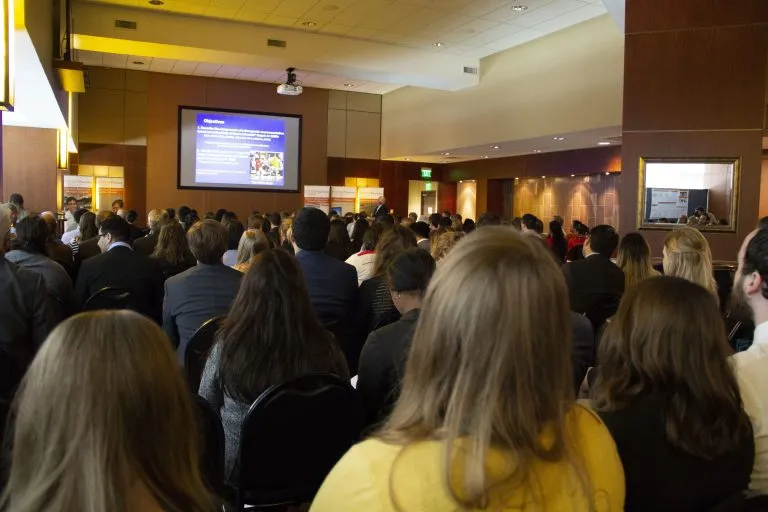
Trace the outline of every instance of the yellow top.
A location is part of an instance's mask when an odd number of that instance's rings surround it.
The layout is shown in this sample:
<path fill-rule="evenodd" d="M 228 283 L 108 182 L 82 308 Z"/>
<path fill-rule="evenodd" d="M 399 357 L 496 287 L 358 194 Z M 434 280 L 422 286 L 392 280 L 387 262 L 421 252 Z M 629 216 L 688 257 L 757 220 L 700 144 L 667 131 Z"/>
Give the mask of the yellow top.
<path fill-rule="evenodd" d="M 438 441 L 426 441 L 407 446 L 391 445 L 375 439 L 369 439 L 353 447 L 337 464 L 325 480 L 312 505 L 310 512 L 450 512 L 462 510 L 452 499 L 444 484 L 442 467 L 443 445 Z M 623 510 L 625 495 L 624 473 L 614 442 L 609 432 L 596 414 L 578 404 L 568 415 L 567 425 L 573 425 L 566 438 L 571 439 L 572 447 L 580 458 L 591 494 L 589 499 L 594 505 L 594 512 L 615 512 Z M 490 505 L 485 511 L 551 511 L 555 512 L 590 511 L 588 500 L 584 495 L 584 486 L 571 464 L 565 461 L 551 462 L 535 460 L 531 468 L 531 486 L 521 486 L 517 491 L 501 487 L 490 491 Z M 491 450 L 487 462 L 489 476 L 508 474 L 511 462 L 502 450 Z M 392 504 L 391 493 L 397 498 L 399 509 Z"/>

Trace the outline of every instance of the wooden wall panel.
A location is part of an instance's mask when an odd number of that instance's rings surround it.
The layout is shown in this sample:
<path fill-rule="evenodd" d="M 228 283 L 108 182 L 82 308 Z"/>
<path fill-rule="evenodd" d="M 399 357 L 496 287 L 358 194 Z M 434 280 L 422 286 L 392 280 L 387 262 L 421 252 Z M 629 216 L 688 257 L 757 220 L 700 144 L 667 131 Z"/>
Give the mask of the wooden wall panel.
<path fill-rule="evenodd" d="M 57 131 L 52 129 L 46 129 L 3 126 L 2 131 L 2 156 L 3 162 L 2 185 L 2 200 L 6 202 L 10 193 L 19 193 L 25 198 L 25 208 L 30 212 L 55 211 L 57 206 Z"/>
<path fill-rule="evenodd" d="M 626 13 L 625 30 L 627 34 L 640 32 L 698 28 L 747 24 L 762 22 L 768 22 L 768 2 L 762 0 L 626 0 Z"/>

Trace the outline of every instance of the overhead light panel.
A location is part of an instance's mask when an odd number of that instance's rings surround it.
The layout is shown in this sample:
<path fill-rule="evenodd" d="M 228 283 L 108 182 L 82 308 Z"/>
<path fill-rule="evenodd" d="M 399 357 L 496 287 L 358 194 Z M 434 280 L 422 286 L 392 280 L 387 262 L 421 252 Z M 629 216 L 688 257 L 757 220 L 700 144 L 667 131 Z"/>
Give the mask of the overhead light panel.
<path fill-rule="evenodd" d="M 304 26 L 310 28 L 317 26 L 317 23 L 313 21 L 306 21 L 301 24 Z"/>
<path fill-rule="evenodd" d="M 436 42 L 432 45 L 438 48 L 443 47 L 444 45 L 444 43 L 440 42 Z"/>
<path fill-rule="evenodd" d="M 526 5 L 516 4 L 512 6 L 511 9 L 516 12 L 523 12 L 527 10 L 528 8 Z"/>
<path fill-rule="evenodd" d="M 557 141 L 561 141 L 565 140 L 565 137 L 553 137 L 553 140 Z"/>
<path fill-rule="evenodd" d="M 494 145 L 490 147 L 492 148 L 490 149 L 496 150 L 500 149 L 500 146 L 496 145 Z"/>
<path fill-rule="evenodd" d="M 609 141 L 601 141 L 597 143 L 600 146 L 604 146 L 611 145 L 611 142 Z"/>

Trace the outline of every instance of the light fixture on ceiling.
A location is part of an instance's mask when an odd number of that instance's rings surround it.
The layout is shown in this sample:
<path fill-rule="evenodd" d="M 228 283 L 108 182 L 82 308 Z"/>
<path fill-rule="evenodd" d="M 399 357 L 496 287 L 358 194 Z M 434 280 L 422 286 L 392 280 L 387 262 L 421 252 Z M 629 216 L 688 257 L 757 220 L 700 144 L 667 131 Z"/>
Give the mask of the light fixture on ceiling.
<path fill-rule="evenodd" d="M 132 64 L 139 66 L 141 66 L 145 64 L 143 61 L 133 61 Z"/>
<path fill-rule="evenodd" d="M 541 176 L 542 179 L 545 179 L 547 177 L 545 176 Z"/>
<path fill-rule="evenodd" d="M 410 161 L 411 159 L 412 158 L 406 157 L 404 157 L 404 161 Z"/>
<path fill-rule="evenodd" d="M 533 153 L 541 153 L 541 150 L 535 149 L 537 150 L 533 150 Z"/>
<path fill-rule="evenodd" d="M 482 157 L 483 159 L 487 159 L 490 157 L 487 155 L 483 155 Z"/>
<path fill-rule="evenodd" d="M 511 6 L 511 9 L 516 12 L 523 12 L 527 10 L 529 8 L 525 5 L 517 4 Z"/>
<path fill-rule="evenodd" d="M 565 140 L 565 137 L 553 137 L 553 140 L 557 141 L 561 141 Z"/>
<path fill-rule="evenodd" d="M 572 177 L 573 177 L 577 176 L 574 174 L 569 175 Z"/>
<path fill-rule="evenodd" d="M 310 28 L 317 26 L 317 23 L 313 21 L 306 21 L 301 24 L 304 26 Z"/>
<path fill-rule="evenodd" d="M 434 46 L 438 48 L 445 46 L 444 45 L 444 43 L 438 41 L 438 42 L 433 43 L 433 47 Z"/>
<path fill-rule="evenodd" d="M 155 6 L 160 6 L 164 5 L 165 2 L 162 0 L 149 0 L 148 4 Z"/>
<path fill-rule="evenodd" d="M 492 148 L 490 149 L 496 150 L 500 149 L 500 146 L 496 145 L 494 145 L 490 147 Z"/>
<path fill-rule="evenodd" d="M 611 142 L 609 141 L 601 141 L 597 143 L 600 146 L 604 146 L 611 145 Z"/>
<path fill-rule="evenodd" d="M 610 172 L 605 172 L 606 177 L 608 175 L 610 175 Z"/>
<path fill-rule="evenodd" d="M 354 88 L 356 86 L 352 83 L 343 83 L 344 87 L 350 88 Z"/>
<path fill-rule="evenodd" d="M 449 152 L 444 152 L 442 153 L 441 154 L 441 155 L 445 156 L 449 156 L 452 154 Z"/>

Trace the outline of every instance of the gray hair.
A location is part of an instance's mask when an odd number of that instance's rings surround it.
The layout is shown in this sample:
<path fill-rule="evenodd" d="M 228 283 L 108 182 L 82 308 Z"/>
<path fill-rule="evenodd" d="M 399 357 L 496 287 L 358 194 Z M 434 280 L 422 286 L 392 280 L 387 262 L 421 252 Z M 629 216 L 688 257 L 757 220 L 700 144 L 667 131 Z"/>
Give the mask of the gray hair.
<path fill-rule="evenodd" d="M 10 230 L 11 225 L 10 210 L 7 205 L 0 205 L 0 238 L 4 238 Z"/>

